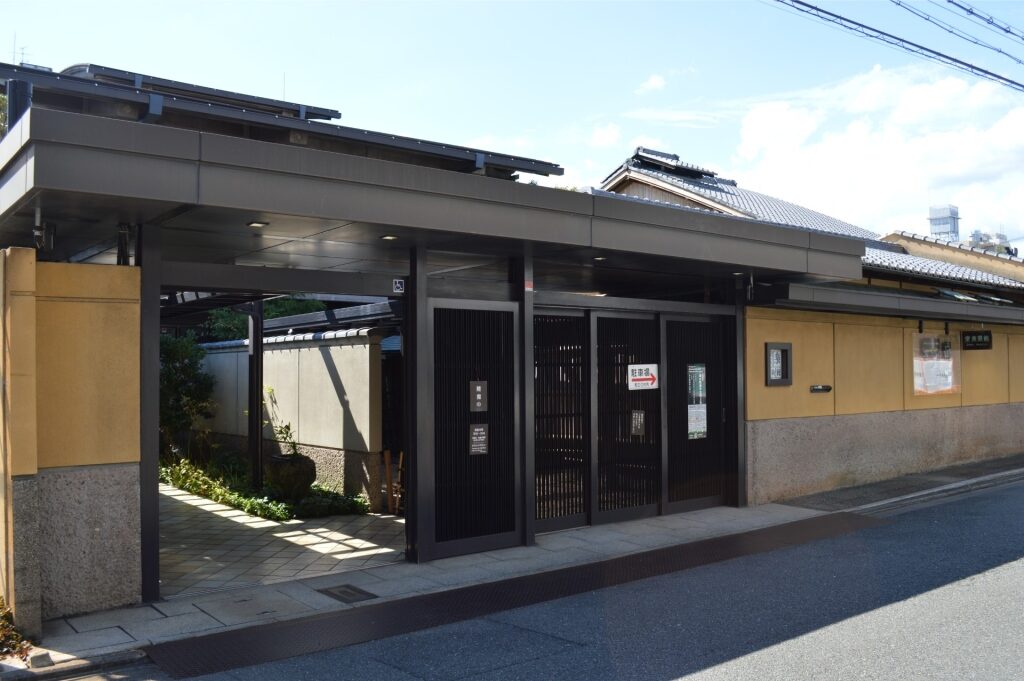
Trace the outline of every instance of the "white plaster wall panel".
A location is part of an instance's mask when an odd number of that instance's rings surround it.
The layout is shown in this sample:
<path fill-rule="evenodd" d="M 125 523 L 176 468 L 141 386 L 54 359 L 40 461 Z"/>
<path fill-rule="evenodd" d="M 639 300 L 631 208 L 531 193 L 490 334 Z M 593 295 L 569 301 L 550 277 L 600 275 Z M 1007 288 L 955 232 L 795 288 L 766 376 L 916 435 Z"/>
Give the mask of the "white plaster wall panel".
<path fill-rule="evenodd" d="M 298 442 L 303 442 L 300 418 L 299 357 L 302 350 L 294 348 L 265 349 L 263 361 L 263 394 L 265 405 L 264 421 L 269 423 L 264 427 L 264 438 L 275 439 L 273 428 L 291 423 L 293 435 Z M 268 394 L 268 389 L 272 389 L 272 394 Z"/>
<path fill-rule="evenodd" d="M 237 352 L 221 352 L 219 353 L 208 353 L 205 358 L 204 367 L 215 379 L 213 398 L 216 404 L 214 417 L 208 421 L 208 427 L 215 432 L 238 434 L 238 397 Z"/>
<path fill-rule="evenodd" d="M 236 417 L 236 429 L 235 434 L 240 435 L 247 435 L 248 425 L 248 354 L 246 349 L 236 353 L 236 373 L 237 377 L 236 394 L 236 407 L 235 411 Z"/>
<path fill-rule="evenodd" d="M 370 451 L 370 429 L 369 346 L 363 343 L 303 348 L 300 358 L 301 396 L 302 443 L 356 451 Z"/>

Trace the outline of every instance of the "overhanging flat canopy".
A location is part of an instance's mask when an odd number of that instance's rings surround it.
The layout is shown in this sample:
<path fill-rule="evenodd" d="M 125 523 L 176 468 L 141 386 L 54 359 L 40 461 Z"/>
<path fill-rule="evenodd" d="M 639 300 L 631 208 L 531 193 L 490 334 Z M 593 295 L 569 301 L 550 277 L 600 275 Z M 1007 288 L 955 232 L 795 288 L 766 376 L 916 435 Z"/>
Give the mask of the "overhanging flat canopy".
<path fill-rule="evenodd" d="M 553 189 L 474 175 L 260 141 L 32 107 L 0 143 L 0 239 L 6 245 L 31 245 L 36 212 L 58 229 L 54 259 L 67 259 L 109 241 L 118 223 L 161 225 L 164 260 L 392 274 L 405 272 L 409 246 L 418 245 L 443 252 L 474 254 L 474 266 L 485 267 L 488 260 L 521 253 L 524 243 L 533 244 L 535 257 L 555 256 L 587 262 L 598 254 L 614 254 L 639 269 L 655 265 L 665 271 L 695 268 L 720 277 L 740 273 L 839 279 L 860 278 L 863 243 L 850 238 L 789 229 L 753 220 L 603 196 Z M 466 255 L 432 265 L 438 270 L 466 267 Z"/>
<path fill-rule="evenodd" d="M 927 296 L 893 292 L 852 285 L 818 285 L 802 283 L 788 283 L 766 288 L 759 293 L 758 301 L 789 308 L 810 309 L 926 319 L 944 321 L 959 321 L 1007 324 L 1024 324 L 1024 307 L 998 305 L 931 298 Z"/>

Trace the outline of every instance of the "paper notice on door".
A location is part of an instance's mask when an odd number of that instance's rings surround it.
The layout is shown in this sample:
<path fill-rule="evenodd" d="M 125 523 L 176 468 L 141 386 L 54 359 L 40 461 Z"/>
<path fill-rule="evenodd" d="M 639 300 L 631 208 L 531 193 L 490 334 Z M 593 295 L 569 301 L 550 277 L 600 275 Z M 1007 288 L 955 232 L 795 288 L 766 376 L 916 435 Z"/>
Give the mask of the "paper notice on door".
<path fill-rule="evenodd" d="M 687 368 L 687 400 L 688 404 L 687 425 L 688 440 L 707 438 L 707 397 L 706 364 L 689 364 Z"/>

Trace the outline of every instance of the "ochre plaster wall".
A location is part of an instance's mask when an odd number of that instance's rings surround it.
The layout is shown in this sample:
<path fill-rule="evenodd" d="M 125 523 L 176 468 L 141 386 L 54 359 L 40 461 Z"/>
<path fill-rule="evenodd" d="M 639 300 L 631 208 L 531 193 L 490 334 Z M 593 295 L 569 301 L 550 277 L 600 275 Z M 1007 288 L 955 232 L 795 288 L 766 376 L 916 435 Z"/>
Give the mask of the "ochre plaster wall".
<path fill-rule="evenodd" d="M 36 297 L 36 255 L 33 249 L 8 249 L 4 254 L 6 262 L 5 313 L 3 322 L 5 326 L 5 379 L 6 438 L 11 476 L 32 475 L 37 472 L 37 396 Z"/>
<path fill-rule="evenodd" d="M 1024 402 L 1024 335 L 1008 335 L 1007 339 L 1008 349 L 1009 379 L 1009 402 Z"/>
<path fill-rule="evenodd" d="M 813 384 L 833 385 L 833 324 L 808 319 L 799 321 L 748 317 L 746 362 L 747 372 L 747 420 L 783 418 L 798 414 L 809 416 L 834 414 L 834 393 L 810 393 L 809 386 Z M 764 386 L 765 364 L 764 346 L 766 342 L 781 342 L 792 343 L 792 386 Z"/>
<path fill-rule="evenodd" d="M 140 442 L 139 311 L 139 268 L 55 263 L 38 263 L 36 297 L 37 330 L 38 468 L 138 462 Z"/>
<path fill-rule="evenodd" d="M 912 338 L 918 327 L 917 320 L 749 307 L 746 316 L 746 415 L 747 421 L 1002 404 L 1024 401 L 1024 327 L 950 323 L 950 333 L 983 328 L 993 331 L 993 349 L 961 352 L 961 393 L 923 396 L 913 394 Z M 764 386 L 764 345 L 767 341 L 793 343 L 793 385 L 774 387 Z M 812 384 L 833 384 L 832 393 L 812 394 L 809 389 Z M 925 331 L 944 332 L 944 324 L 926 321 Z"/>
<path fill-rule="evenodd" d="M 902 378 L 904 365 L 902 332 L 899 328 L 881 327 L 838 323 L 834 325 L 835 339 L 834 349 L 835 365 L 835 414 L 850 414 L 881 411 L 896 411 L 904 409 L 904 399 Z"/>

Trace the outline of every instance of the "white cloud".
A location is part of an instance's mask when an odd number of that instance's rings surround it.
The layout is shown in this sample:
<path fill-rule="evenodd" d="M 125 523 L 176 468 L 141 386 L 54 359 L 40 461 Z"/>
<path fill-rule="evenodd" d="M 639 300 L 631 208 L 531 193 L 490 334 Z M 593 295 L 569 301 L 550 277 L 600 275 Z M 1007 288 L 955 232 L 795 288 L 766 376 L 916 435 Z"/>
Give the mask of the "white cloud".
<path fill-rule="evenodd" d="M 811 207 L 882 234 L 896 229 L 926 232 L 928 206 L 950 203 L 960 206 L 962 236 L 977 228 L 986 231 L 1004 231 L 1012 236 L 1024 233 L 1020 196 L 1024 196 L 1024 104 L 1002 87 L 948 75 L 946 71 L 916 66 L 898 69 L 875 69 L 833 85 L 774 97 L 749 105 L 742 120 L 731 173 L 743 186 Z"/>
<path fill-rule="evenodd" d="M 617 124 L 610 122 L 606 124 L 595 126 L 592 131 L 589 142 L 591 146 L 598 148 L 605 148 L 613 146 L 619 142 L 621 135 L 621 129 Z"/>
<path fill-rule="evenodd" d="M 642 83 L 635 89 L 635 94 L 642 95 L 655 91 L 659 91 L 665 88 L 666 83 L 666 79 L 662 76 L 658 74 L 652 74 Z"/>

